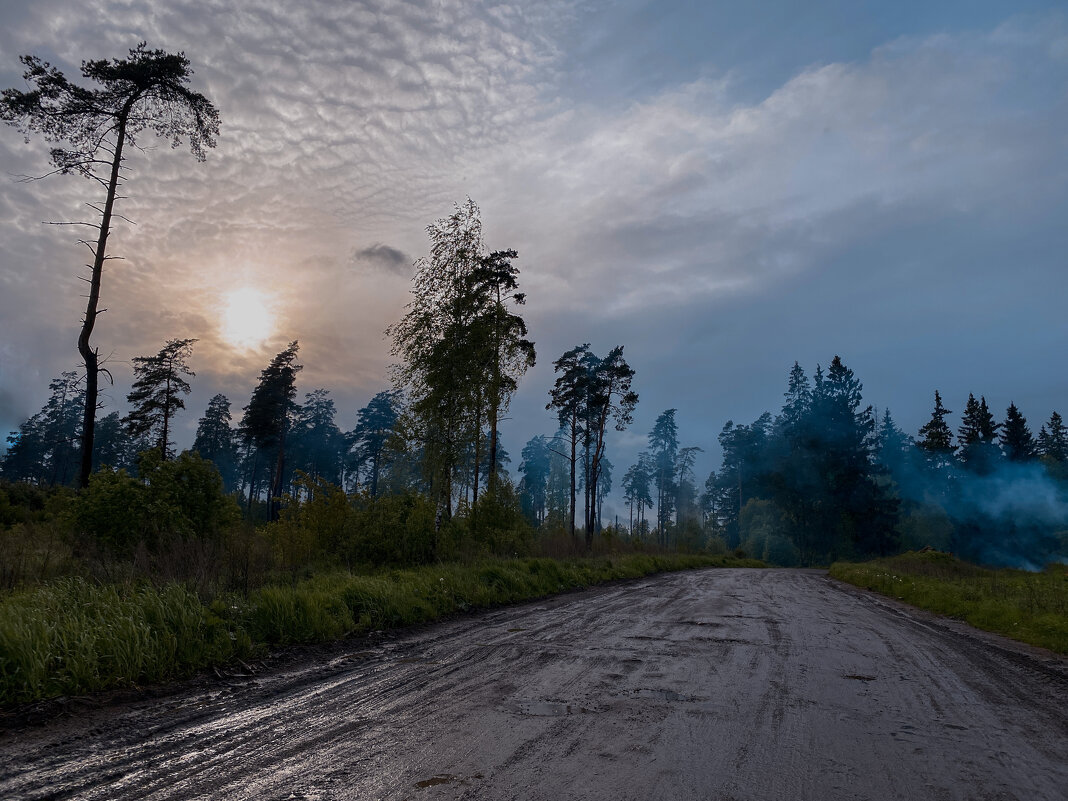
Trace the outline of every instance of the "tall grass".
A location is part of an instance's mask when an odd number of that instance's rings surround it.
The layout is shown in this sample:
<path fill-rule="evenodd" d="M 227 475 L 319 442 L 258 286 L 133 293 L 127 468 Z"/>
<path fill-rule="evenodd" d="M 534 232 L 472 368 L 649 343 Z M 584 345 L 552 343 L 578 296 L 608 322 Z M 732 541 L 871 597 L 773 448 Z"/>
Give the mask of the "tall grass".
<path fill-rule="evenodd" d="M 617 579 L 637 577 L 657 572 L 712 566 L 761 566 L 760 562 L 724 556 L 633 554 L 565 560 L 538 558 L 486 560 L 467 565 L 443 564 L 360 575 L 337 571 L 290 585 L 262 587 L 245 596 L 221 596 L 205 606 L 195 593 L 176 583 L 157 589 L 147 585 L 102 585 L 79 578 L 58 580 L 38 588 L 8 596 L 0 604 L 0 704 L 7 705 L 58 696 L 167 680 L 247 656 L 266 645 L 331 641 L 355 633 L 427 622 L 470 610 L 529 599 Z"/>
<path fill-rule="evenodd" d="M 837 562 L 830 567 L 830 574 L 838 579 L 900 599 L 915 606 L 963 620 L 976 627 L 1001 634 L 1020 641 L 1068 654 L 1068 566 L 1050 565 L 1041 573 L 1004 569 L 988 569 L 961 561 L 946 553 L 930 551 L 910 553 L 863 563 Z"/>
<path fill-rule="evenodd" d="M 162 588 L 97 585 L 80 578 L 62 580 L 6 598 L 0 606 L 0 696 L 5 704 L 167 679 L 247 653 L 252 645 L 247 636 L 201 604 L 196 595 L 176 584 Z"/>

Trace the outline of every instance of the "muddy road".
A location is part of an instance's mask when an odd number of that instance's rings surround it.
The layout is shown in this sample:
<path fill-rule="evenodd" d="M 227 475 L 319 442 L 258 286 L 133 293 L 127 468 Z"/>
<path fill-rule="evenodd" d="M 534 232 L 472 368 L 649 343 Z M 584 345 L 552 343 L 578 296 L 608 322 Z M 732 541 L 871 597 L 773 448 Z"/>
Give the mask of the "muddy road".
<path fill-rule="evenodd" d="M 254 677 L 183 689 L 159 698 L 87 711 L 40 726 L 0 732 L 0 798 L 171 799 L 614 799 L 1068 799 L 1068 662 L 839 585 L 817 571 L 708 570 L 660 576 L 483 614 L 391 636 L 358 640 Z"/>

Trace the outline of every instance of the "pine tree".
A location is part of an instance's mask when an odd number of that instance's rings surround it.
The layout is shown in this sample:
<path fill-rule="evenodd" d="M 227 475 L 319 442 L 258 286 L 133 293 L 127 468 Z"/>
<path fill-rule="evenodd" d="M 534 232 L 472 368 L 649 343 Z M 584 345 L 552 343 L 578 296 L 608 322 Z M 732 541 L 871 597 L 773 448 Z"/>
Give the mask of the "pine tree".
<path fill-rule="evenodd" d="M 541 525 L 545 521 L 547 500 L 547 486 L 549 477 L 551 456 L 549 442 L 543 434 L 531 438 L 522 449 L 519 471 L 522 477 L 518 488 L 523 511 L 535 526 Z"/>
<path fill-rule="evenodd" d="M 575 497 L 577 480 L 576 471 L 578 442 L 589 435 L 584 424 L 585 414 L 585 399 L 588 392 L 589 372 L 587 368 L 587 358 L 590 354 L 588 343 L 570 349 L 554 362 L 554 371 L 559 374 L 550 393 L 550 401 L 546 406 L 546 410 L 556 410 L 560 428 L 564 433 L 570 448 L 568 459 L 570 483 L 568 527 L 572 540 L 576 542 L 576 508 Z"/>
<path fill-rule="evenodd" d="M 26 421 L 7 438 L 8 450 L 3 459 L 3 476 L 9 480 L 24 481 L 44 485 L 69 485 L 78 475 L 81 412 L 84 396 L 82 381 L 76 372 L 66 371 L 49 383 L 50 396 L 42 409 Z"/>
<path fill-rule="evenodd" d="M 1036 455 L 1036 447 L 1033 436 L 1027 425 L 1026 419 L 1014 404 L 1010 402 L 1002 428 L 1000 443 L 1006 459 L 1012 462 L 1023 462 L 1032 460 Z"/>
<path fill-rule="evenodd" d="M 134 441 L 130 436 L 117 411 L 112 412 L 98 421 L 94 444 L 94 471 L 106 466 L 115 469 L 133 469 L 136 464 L 136 455 Z"/>
<path fill-rule="evenodd" d="M 169 340 L 155 356 L 132 358 L 135 380 L 126 400 L 133 406 L 124 421 L 132 437 L 150 437 L 165 461 L 171 455 L 170 442 L 170 423 L 176 412 L 186 407 L 181 396 L 190 392 L 191 388 L 184 376 L 194 377 L 195 373 L 186 365 L 196 339 Z"/>
<path fill-rule="evenodd" d="M 202 457 L 211 461 L 222 476 L 226 491 L 232 491 L 236 482 L 237 457 L 234 432 L 231 423 L 232 419 L 230 402 L 223 394 L 216 394 L 210 400 L 204 415 L 199 420 L 192 449 Z"/>
<path fill-rule="evenodd" d="M 587 494 L 586 547 L 591 548 L 593 533 L 599 529 L 597 510 L 606 444 L 605 439 L 609 421 L 613 421 L 615 430 L 622 431 L 632 422 L 633 411 L 638 401 L 638 395 L 630 389 L 635 372 L 623 358 L 623 346 L 615 346 L 603 360 L 588 353 L 585 363 L 588 374 L 585 384 L 584 413 L 587 451 L 588 455 Z"/>
<path fill-rule="evenodd" d="M 64 145 L 50 149 L 52 162 L 59 174 L 81 174 L 105 188 L 102 206 L 91 206 L 100 214 L 95 243 L 86 242 L 94 257 L 88 282 L 87 306 L 78 342 L 86 373 L 81 431 L 80 487 L 87 487 L 92 463 L 100 368 L 99 351 L 90 342 L 99 310 L 104 262 L 109 259 L 107 248 L 116 201 L 124 179 L 125 148 L 137 148 L 138 136 L 148 130 L 178 146 L 184 138 L 198 161 L 204 161 L 206 148 L 214 148 L 219 130 L 219 113 L 206 97 L 187 88 L 192 72 L 186 55 L 148 49 L 143 41 L 125 59 L 82 61 L 82 76 L 98 86 L 90 89 L 71 82 L 56 68 L 34 56 L 20 57 L 27 69 L 23 77 L 33 88 L 29 91 L 4 89 L 0 101 L 0 118 L 24 134 L 39 133 L 47 141 Z"/>
<path fill-rule="evenodd" d="M 300 345 L 294 340 L 289 346 L 278 354 L 262 372 L 240 423 L 240 433 L 243 440 L 255 448 L 258 453 L 273 457 L 274 466 L 271 475 L 269 490 L 271 520 L 277 520 L 284 485 L 287 439 L 299 409 L 294 400 L 296 393 L 296 375 L 303 367 L 295 362 Z M 249 503 L 255 494 L 255 477 L 250 484 Z"/>
<path fill-rule="evenodd" d="M 629 468 L 624 476 L 623 482 L 624 498 L 630 508 L 630 531 L 633 536 L 636 532 L 640 538 L 645 535 L 644 516 L 644 510 L 653 506 L 653 502 L 651 494 L 651 486 L 654 470 L 651 457 L 648 453 L 644 452 L 639 455 L 638 461 Z"/>
<path fill-rule="evenodd" d="M 335 485 L 340 485 L 345 438 L 335 422 L 336 410 L 333 400 L 328 397 L 328 390 L 320 388 L 305 394 L 305 402 L 301 407 L 294 425 L 292 444 L 292 464 L 314 479 L 323 479 Z"/>
<path fill-rule="evenodd" d="M 351 455 L 356 473 L 366 464 L 369 473 L 368 480 L 370 493 L 373 498 L 379 495 L 379 478 L 383 465 L 387 442 L 398 422 L 398 397 L 395 391 L 384 391 L 376 394 L 367 405 L 358 411 L 356 427 L 349 435 Z"/>
<path fill-rule="evenodd" d="M 655 468 L 654 481 L 657 491 L 656 505 L 657 513 L 657 538 L 660 545 L 667 545 L 667 529 L 675 504 L 676 485 L 674 480 L 678 453 L 678 428 L 675 419 L 676 409 L 667 409 L 658 416 L 648 436 L 649 447 Z"/>

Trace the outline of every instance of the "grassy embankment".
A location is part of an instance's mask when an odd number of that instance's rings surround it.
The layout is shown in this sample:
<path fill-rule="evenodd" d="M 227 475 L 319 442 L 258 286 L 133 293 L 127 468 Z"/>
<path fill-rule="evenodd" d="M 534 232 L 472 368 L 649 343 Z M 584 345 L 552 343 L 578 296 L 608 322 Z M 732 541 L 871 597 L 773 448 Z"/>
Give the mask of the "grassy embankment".
<path fill-rule="evenodd" d="M 0 602 L 0 705 L 163 681 L 190 675 L 198 670 L 253 656 L 269 645 L 331 641 L 362 632 L 433 621 L 452 614 L 525 600 L 623 578 L 634 578 L 657 572 L 712 566 L 761 566 L 760 562 L 726 556 L 638 553 L 561 561 L 547 558 L 489 559 L 469 565 L 442 564 L 363 575 L 339 572 L 318 576 L 290 586 L 264 586 L 246 596 L 222 595 L 205 605 L 194 592 L 176 583 L 157 588 L 148 584 L 102 585 L 79 578 L 62 579 L 5 597 Z"/>
<path fill-rule="evenodd" d="M 836 562 L 830 567 L 830 574 L 840 580 L 896 598 L 918 607 L 966 621 L 973 626 L 1063 654 L 1068 654 L 1068 566 L 1052 565 L 1040 573 L 1006 569 L 988 569 L 964 562 L 945 552 L 913 552 L 863 563 Z"/>

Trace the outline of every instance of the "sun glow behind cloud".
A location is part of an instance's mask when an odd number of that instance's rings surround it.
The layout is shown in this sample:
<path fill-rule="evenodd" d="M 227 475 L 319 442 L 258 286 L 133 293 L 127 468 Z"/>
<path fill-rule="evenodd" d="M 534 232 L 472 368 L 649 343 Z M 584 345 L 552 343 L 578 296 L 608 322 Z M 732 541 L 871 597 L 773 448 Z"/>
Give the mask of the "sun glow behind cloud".
<path fill-rule="evenodd" d="M 266 296 L 258 290 L 250 288 L 243 288 L 228 293 L 225 297 L 225 305 L 222 313 L 221 328 L 224 339 L 233 346 L 248 349 L 255 348 L 263 344 L 271 334 L 274 321 Z"/>

